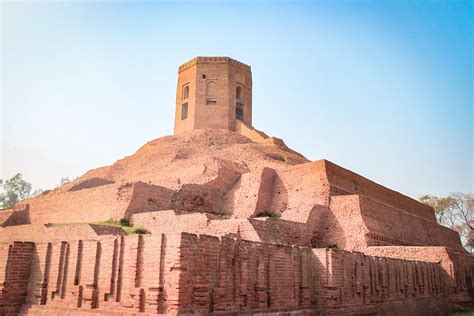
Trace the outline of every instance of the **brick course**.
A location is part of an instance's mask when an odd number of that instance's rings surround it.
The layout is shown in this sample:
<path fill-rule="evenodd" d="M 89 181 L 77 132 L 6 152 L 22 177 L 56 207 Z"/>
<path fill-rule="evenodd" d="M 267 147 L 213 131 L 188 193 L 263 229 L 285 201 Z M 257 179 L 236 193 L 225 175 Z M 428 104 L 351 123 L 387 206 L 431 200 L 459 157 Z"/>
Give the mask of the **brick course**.
<path fill-rule="evenodd" d="M 27 292 L 31 266 L 32 256 L 34 249 L 34 244 L 32 243 L 15 242 L 9 245 L 7 244 L 0 244 L 0 271 L 2 272 L 0 275 L 0 315 L 4 316 L 17 315 L 21 307 L 25 302 L 27 296 Z"/>
<path fill-rule="evenodd" d="M 104 237 L 96 240 L 64 241 L 49 243 L 12 243 L 6 256 L 9 267 L 0 301 L 1 313 L 13 316 L 23 302 L 22 314 L 41 314 L 47 311 L 66 314 L 93 311 L 115 314 L 122 313 L 170 314 L 249 313 L 268 313 L 287 312 L 339 314 L 353 312 L 362 313 L 393 313 L 418 316 L 422 310 L 427 315 L 441 315 L 452 307 L 449 299 L 467 297 L 467 287 L 472 288 L 473 269 L 454 265 L 452 276 L 437 259 L 449 260 L 441 248 L 434 253 L 432 262 L 408 260 L 397 258 L 368 256 L 362 253 L 328 249 L 289 246 L 253 242 L 230 238 L 182 233 L 171 235 L 127 237 Z M 413 258 L 420 258 L 413 249 L 407 252 Z"/>
<path fill-rule="evenodd" d="M 326 314 L 441 315 L 450 310 L 467 308 L 474 305 L 474 258 L 465 251 L 456 232 L 436 224 L 433 209 L 326 160 L 311 161 L 287 147 L 281 139 L 269 136 L 252 126 L 252 83 L 250 67 L 228 57 L 198 57 L 180 66 L 176 99 L 175 135 L 150 141 L 133 154 L 107 166 L 92 170 L 71 182 L 32 198 L 20 202 L 12 209 L 0 212 L 0 316 L 20 314 L 41 315 L 88 315 L 92 313 L 114 315 L 197 314 L 233 315 L 244 314 L 305 315 Z M 128 235 L 119 227 L 103 226 L 108 218 L 129 220 L 133 225 L 146 227 L 152 235 Z M 182 103 L 188 104 L 187 119 L 181 119 Z M 238 103 L 243 103 L 243 117 L 236 119 Z"/>

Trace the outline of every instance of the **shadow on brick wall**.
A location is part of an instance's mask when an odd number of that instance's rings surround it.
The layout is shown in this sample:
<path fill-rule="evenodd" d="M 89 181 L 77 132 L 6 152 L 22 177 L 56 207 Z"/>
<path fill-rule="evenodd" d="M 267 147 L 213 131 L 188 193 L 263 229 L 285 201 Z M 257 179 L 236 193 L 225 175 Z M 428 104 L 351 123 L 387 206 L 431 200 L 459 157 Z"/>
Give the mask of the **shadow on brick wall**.
<path fill-rule="evenodd" d="M 14 315 L 18 315 L 19 311 L 26 300 L 31 268 L 32 257 L 35 245 L 33 243 L 25 242 L 14 242 L 9 247 L 5 270 L 3 280 L 0 278 L 0 315 L 5 316 Z"/>
<path fill-rule="evenodd" d="M 25 204 L 14 208 L 13 211 L 10 216 L 1 226 L 2 227 L 15 226 L 22 225 L 31 224 L 30 215 L 30 208 L 29 204 Z"/>
<path fill-rule="evenodd" d="M 132 315 L 137 312 L 171 314 L 242 314 L 297 311 L 301 314 L 349 314 L 440 315 L 454 307 L 452 299 L 464 297 L 466 303 L 474 302 L 466 296 L 455 295 L 465 293 L 474 272 L 474 266 L 468 261 L 461 271 L 457 265 L 453 265 L 455 281 L 439 263 L 377 257 L 335 249 L 302 247 L 254 242 L 224 237 L 180 233 L 163 236 L 122 236 L 80 241 L 75 240 L 36 244 L 16 242 L 9 247 L 4 283 L 0 283 L 0 315 L 15 315 L 25 301 L 37 306 L 24 306 L 28 313 L 63 310 L 69 314 L 81 311 L 119 312 Z"/>

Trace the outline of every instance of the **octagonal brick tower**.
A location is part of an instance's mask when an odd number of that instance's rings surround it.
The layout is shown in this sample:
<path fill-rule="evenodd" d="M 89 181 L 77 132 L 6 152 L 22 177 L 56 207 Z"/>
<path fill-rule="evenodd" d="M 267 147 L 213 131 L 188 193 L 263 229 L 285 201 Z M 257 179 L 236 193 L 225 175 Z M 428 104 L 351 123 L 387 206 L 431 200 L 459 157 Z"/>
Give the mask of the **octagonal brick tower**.
<path fill-rule="evenodd" d="M 252 79 L 250 66 L 228 57 L 196 57 L 180 66 L 178 73 L 174 134 L 195 129 L 214 128 L 235 130 L 235 120 L 240 120 L 248 126 L 252 127 Z"/>

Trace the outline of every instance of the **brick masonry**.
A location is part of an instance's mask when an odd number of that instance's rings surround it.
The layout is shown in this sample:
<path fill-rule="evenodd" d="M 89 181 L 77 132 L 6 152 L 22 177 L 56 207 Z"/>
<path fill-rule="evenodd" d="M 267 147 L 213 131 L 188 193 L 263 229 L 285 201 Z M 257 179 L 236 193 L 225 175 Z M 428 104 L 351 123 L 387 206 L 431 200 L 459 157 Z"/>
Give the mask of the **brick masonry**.
<path fill-rule="evenodd" d="M 27 294 L 29 278 L 30 277 L 32 260 L 34 248 L 34 244 L 32 243 L 15 242 L 9 245 L 7 244 L 0 245 L 0 269 L 3 273 L 0 276 L 0 315 L 17 315 L 25 301 Z"/>
<path fill-rule="evenodd" d="M 249 66 L 228 57 L 197 57 L 180 66 L 178 79 L 176 99 L 175 134 L 194 129 L 211 128 L 222 128 L 235 130 L 236 114 L 236 109 L 240 104 L 242 108 L 242 115 L 241 120 L 251 126 L 252 122 L 252 81 L 251 70 Z M 183 107 L 186 107 L 186 114 L 183 113 Z M 238 87 L 241 92 L 237 93 Z"/>
<path fill-rule="evenodd" d="M 128 316 L 135 313 L 154 314 L 162 313 L 171 314 L 249 313 L 295 311 L 302 313 L 345 313 L 354 312 L 366 314 L 377 313 L 395 313 L 409 315 L 441 315 L 452 307 L 450 300 L 455 296 L 460 300 L 472 287 L 473 269 L 454 267 L 454 280 L 442 263 L 370 256 L 358 252 L 268 244 L 223 237 L 182 233 L 173 235 L 126 237 L 105 237 L 94 240 L 66 240 L 47 243 L 14 243 L 5 249 L 2 264 L 7 266 L 0 299 L 0 315 L 15 315 L 23 304 L 20 314 L 50 314 L 85 313 L 89 311 L 121 313 Z M 435 252 L 437 259 L 444 255 L 440 251 Z"/>
<path fill-rule="evenodd" d="M 107 166 L 91 170 L 74 181 L 19 203 L 13 209 L 0 211 L 0 315 L 89 315 L 93 313 L 112 315 L 201 314 L 229 315 L 250 314 L 316 315 L 322 314 L 387 315 L 443 315 L 446 311 L 474 307 L 474 257 L 465 251 L 456 232 L 438 225 L 431 208 L 326 160 L 311 161 L 287 147 L 283 141 L 255 129 L 252 124 L 252 84 L 250 67 L 228 57 L 197 57 L 179 67 L 176 103 L 175 134 L 150 141 L 133 154 Z M 127 219 L 134 225 L 146 227 L 152 234 L 128 236 L 121 228 L 105 226 L 101 221 Z M 183 103 L 187 103 L 187 118 L 182 118 Z"/>

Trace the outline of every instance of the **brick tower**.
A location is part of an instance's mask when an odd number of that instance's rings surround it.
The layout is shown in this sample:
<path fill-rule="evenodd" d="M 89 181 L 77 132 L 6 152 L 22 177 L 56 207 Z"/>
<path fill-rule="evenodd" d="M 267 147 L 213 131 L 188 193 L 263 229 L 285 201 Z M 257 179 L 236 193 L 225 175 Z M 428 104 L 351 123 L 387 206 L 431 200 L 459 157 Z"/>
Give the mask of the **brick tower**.
<path fill-rule="evenodd" d="M 252 126 L 252 86 L 251 67 L 228 57 L 196 57 L 180 66 L 178 73 L 174 134 L 195 129 L 215 128 L 235 130 L 235 120 L 240 120 L 248 126 Z"/>

